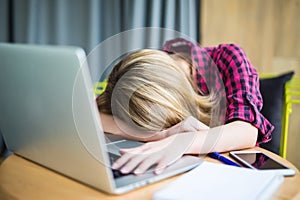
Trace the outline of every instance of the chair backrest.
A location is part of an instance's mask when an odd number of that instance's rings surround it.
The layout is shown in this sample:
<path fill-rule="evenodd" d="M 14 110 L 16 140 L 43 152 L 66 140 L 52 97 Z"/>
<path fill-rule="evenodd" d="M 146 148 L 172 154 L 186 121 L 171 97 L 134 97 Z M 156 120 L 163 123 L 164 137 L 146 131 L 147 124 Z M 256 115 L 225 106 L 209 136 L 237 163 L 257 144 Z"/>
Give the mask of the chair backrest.
<path fill-rule="evenodd" d="M 282 134 L 280 149 L 280 155 L 285 158 L 286 158 L 287 148 L 288 132 L 289 126 L 289 115 L 291 114 L 292 110 L 292 104 L 300 104 L 300 76 L 294 76 L 292 79 L 285 84 L 285 95 L 283 113 L 283 121 Z"/>
<path fill-rule="evenodd" d="M 285 92 L 285 86 L 290 80 L 291 82 L 294 72 L 289 72 L 279 75 L 273 75 L 267 74 L 269 75 L 261 74 L 260 77 L 260 90 L 263 98 L 264 104 L 263 108 L 261 112 L 275 127 L 274 131 L 272 133 L 272 140 L 267 143 L 260 144 L 260 146 L 277 154 L 283 156 L 281 149 L 286 147 L 286 142 L 283 143 L 282 141 L 284 137 L 287 137 L 287 133 L 282 130 L 286 129 L 287 124 L 284 122 L 286 113 Z"/>

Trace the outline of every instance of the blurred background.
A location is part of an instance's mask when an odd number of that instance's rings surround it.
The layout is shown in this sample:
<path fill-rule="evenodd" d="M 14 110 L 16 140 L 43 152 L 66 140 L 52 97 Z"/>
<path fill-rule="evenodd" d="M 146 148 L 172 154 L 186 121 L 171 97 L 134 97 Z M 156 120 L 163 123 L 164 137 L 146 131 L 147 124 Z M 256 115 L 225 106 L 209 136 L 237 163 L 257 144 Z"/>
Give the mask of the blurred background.
<path fill-rule="evenodd" d="M 87 54 L 97 45 L 112 36 L 131 29 L 149 27 L 159 27 L 176 31 L 200 43 L 201 46 L 211 46 L 223 43 L 237 43 L 244 49 L 250 60 L 259 73 L 279 74 L 293 70 L 298 77 L 300 73 L 300 0 L 0 0 L 0 42 L 41 44 L 72 45 L 83 47 Z M 300 126 L 299 121 L 300 105 L 293 105 L 289 132 L 287 158 L 300 168 L 300 155 L 297 148 L 297 141 L 300 141 Z M 144 35 L 143 39 L 151 40 L 159 48 L 166 39 L 170 39 L 176 35 L 162 33 L 157 35 Z"/>

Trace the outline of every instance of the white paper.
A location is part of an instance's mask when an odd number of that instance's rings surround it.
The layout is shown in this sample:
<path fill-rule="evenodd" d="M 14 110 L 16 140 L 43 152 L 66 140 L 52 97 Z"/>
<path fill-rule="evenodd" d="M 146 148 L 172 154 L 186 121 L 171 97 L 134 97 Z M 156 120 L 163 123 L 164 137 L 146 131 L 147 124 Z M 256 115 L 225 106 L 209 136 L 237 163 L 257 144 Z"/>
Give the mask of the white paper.
<path fill-rule="evenodd" d="M 285 178 L 281 174 L 265 172 L 245 168 L 241 168 L 232 166 L 204 161 L 201 165 L 177 179 L 158 192 L 153 196 L 153 200 L 188 200 L 213 199 L 248 200 L 269 199 L 278 188 Z"/>

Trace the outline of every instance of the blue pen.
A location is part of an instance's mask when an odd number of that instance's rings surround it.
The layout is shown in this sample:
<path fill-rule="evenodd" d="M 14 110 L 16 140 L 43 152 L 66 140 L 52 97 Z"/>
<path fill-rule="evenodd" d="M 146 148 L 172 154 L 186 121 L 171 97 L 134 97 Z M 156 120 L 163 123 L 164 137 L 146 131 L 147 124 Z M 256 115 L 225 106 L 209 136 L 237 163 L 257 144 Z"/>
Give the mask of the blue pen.
<path fill-rule="evenodd" d="M 234 166 L 238 167 L 242 167 L 241 166 L 234 162 L 230 160 L 216 152 L 211 152 L 213 153 L 208 153 L 208 156 L 215 159 L 219 160 L 225 164 Z"/>

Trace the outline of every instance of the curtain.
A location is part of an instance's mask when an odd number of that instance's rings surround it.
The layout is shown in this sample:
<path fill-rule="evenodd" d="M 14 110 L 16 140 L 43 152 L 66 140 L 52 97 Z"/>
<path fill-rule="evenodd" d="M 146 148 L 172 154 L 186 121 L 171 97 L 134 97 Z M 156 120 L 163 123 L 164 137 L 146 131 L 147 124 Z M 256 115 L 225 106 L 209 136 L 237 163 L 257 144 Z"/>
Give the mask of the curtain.
<path fill-rule="evenodd" d="M 94 56 L 89 56 L 89 62 L 93 63 L 97 67 L 92 67 L 91 72 L 95 80 L 103 74 L 113 60 L 117 59 L 121 55 L 131 50 L 139 48 L 161 48 L 162 44 L 167 40 L 176 37 L 187 37 L 195 41 L 199 41 L 200 13 L 200 0 L 0 0 L 0 42 L 8 42 L 38 44 L 73 45 L 82 47 L 88 55 L 92 55 L 94 51 Z"/>

